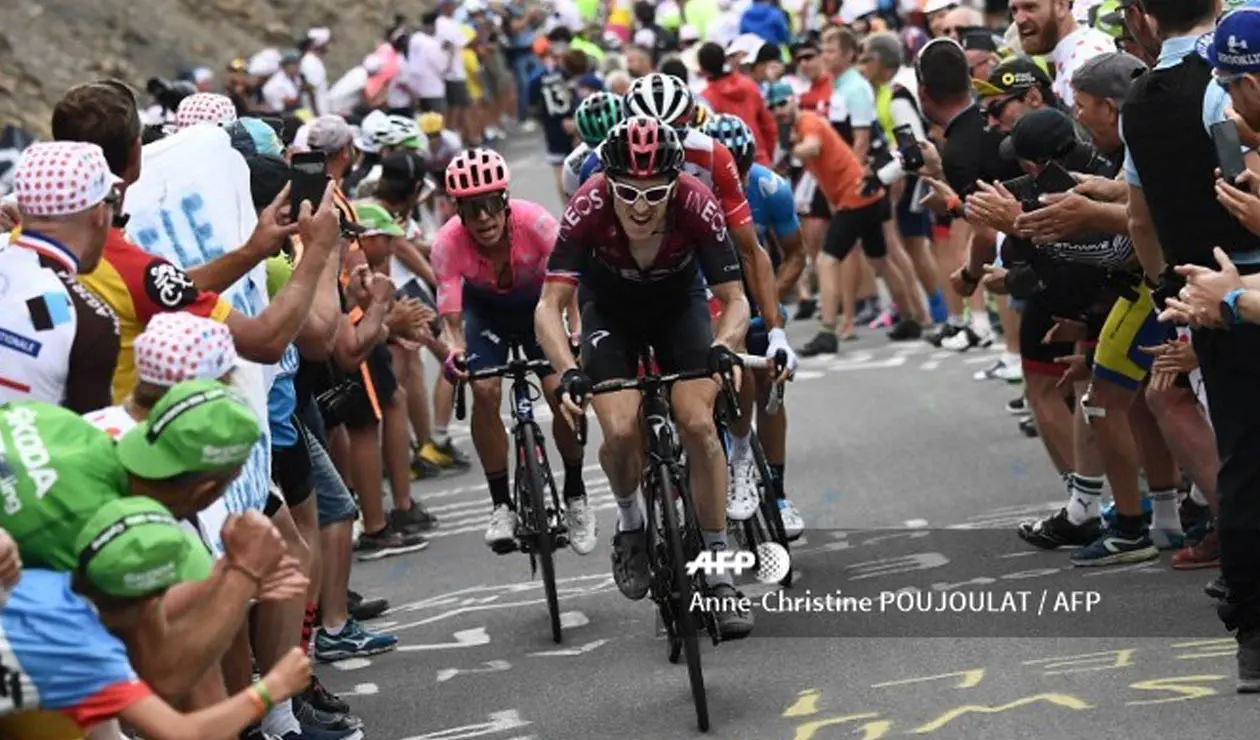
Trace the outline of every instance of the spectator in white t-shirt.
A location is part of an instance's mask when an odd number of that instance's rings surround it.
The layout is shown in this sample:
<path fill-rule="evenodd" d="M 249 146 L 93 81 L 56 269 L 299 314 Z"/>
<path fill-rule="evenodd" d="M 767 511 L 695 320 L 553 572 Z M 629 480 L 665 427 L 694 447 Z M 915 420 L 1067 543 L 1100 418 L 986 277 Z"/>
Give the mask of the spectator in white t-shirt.
<path fill-rule="evenodd" d="M 308 31 L 302 46 L 303 55 L 300 64 L 300 73 L 311 90 L 309 105 L 315 115 L 329 114 L 328 90 L 329 86 L 328 75 L 322 58 L 326 55 L 332 32 L 326 28 L 313 28 Z"/>
<path fill-rule="evenodd" d="M 300 98 L 305 86 L 300 70 L 301 54 L 295 50 L 283 52 L 280 62 L 280 69 L 273 74 L 262 87 L 264 107 L 267 112 L 279 114 L 297 109 L 300 103 Z"/>
<path fill-rule="evenodd" d="M 454 128 L 461 133 L 465 141 L 472 141 L 468 112 L 471 104 L 467 81 L 467 74 L 463 59 L 462 51 L 467 42 L 467 38 L 460 24 L 451 17 L 458 4 L 453 0 L 441 0 L 434 26 L 434 33 L 446 55 L 446 63 L 444 69 L 445 95 L 448 108 L 447 116 Z"/>
<path fill-rule="evenodd" d="M 1074 95 L 1070 82 L 1077 69 L 1090 59 L 1101 54 L 1116 51 L 1114 40 L 1097 29 L 1078 24 L 1067 4 L 1056 0 L 1018 0 L 1011 4 L 1013 24 L 1018 30 L 1023 53 L 1030 55 L 1043 55 L 1056 66 L 1053 91 L 1069 111 L 1073 107 Z"/>
<path fill-rule="evenodd" d="M 446 112 L 446 86 L 444 74 L 448 56 L 435 34 L 437 13 L 431 12 L 422 16 L 419 28 L 410 38 L 405 73 L 400 77 L 412 95 L 415 107 L 421 112 Z"/>

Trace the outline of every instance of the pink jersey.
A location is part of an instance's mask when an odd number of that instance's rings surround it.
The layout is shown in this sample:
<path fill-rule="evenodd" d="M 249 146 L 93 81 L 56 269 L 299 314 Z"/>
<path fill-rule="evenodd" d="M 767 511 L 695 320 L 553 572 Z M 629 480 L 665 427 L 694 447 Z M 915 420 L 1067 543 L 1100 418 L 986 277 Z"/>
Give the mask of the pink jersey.
<path fill-rule="evenodd" d="M 462 313 L 464 288 L 493 296 L 516 296 L 526 293 L 539 294 L 545 277 L 548 260 L 554 248 L 559 228 L 558 221 L 539 204 L 511 198 L 509 206 L 510 282 L 503 285 L 491 261 L 484 256 L 471 234 L 463 225 L 458 215 L 451 218 L 438 232 L 431 253 L 431 262 L 438 284 L 438 312 L 443 315 Z"/>

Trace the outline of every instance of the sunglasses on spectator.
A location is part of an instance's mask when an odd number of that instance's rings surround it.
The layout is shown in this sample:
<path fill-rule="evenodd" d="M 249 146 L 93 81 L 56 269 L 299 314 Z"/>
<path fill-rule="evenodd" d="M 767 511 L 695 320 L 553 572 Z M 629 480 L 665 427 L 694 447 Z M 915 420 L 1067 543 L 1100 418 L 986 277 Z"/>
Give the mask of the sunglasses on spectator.
<path fill-rule="evenodd" d="M 457 200 L 457 208 L 463 220 L 477 220 L 482 212 L 491 217 L 501 214 L 507 207 L 509 201 L 505 192 L 500 192 L 465 198 Z"/>
<path fill-rule="evenodd" d="M 983 111 L 986 118 L 1000 118 L 1007 106 L 1016 101 L 1023 101 L 1026 96 L 1028 91 L 1026 90 L 993 102 L 986 106 Z"/>
<path fill-rule="evenodd" d="M 649 206 L 658 206 L 665 202 L 670 196 L 674 186 L 673 182 L 662 185 L 645 188 L 640 188 L 621 182 L 612 182 L 612 189 L 615 196 L 624 203 L 628 205 L 635 205 L 641 197 Z"/>
<path fill-rule="evenodd" d="M 786 98 L 780 100 L 771 102 L 767 106 L 769 110 L 774 110 L 786 105 L 790 101 Z"/>

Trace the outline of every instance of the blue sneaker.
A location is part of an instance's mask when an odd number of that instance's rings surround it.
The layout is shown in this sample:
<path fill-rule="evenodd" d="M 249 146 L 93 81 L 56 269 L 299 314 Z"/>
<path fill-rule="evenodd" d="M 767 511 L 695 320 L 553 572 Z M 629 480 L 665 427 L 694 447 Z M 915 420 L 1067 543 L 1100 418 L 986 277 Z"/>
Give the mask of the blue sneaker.
<path fill-rule="evenodd" d="M 1143 562 L 1158 558 L 1158 551 L 1145 530 L 1136 536 L 1123 533 L 1109 525 L 1094 542 L 1078 549 L 1069 556 L 1073 566 L 1088 567 Z"/>
<path fill-rule="evenodd" d="M 354 619 L 349 619 L 339 634 L 335 635 L 328 634 L 322 627 L 317 630 L 314 642 L 314 654 L 317 661 L 328 662 L 355 657 L 361 657 L 385 653 L 396 648 L 399 639 L 393 635 L 370 632 Z"/>
<path fill-rule="evenodd" d="M 1114 526 L 1116 518 L 1115 504 L 1113 500 L 1100 510 L 1101 516 L 1104 522 L 1108 526 Z M 1149 496 L 1144 496 L 1142 500 L 1141 509 L 1143 517 L 1148 525 L 1151 521 L 1153 514 L 1153 501 Z"/>

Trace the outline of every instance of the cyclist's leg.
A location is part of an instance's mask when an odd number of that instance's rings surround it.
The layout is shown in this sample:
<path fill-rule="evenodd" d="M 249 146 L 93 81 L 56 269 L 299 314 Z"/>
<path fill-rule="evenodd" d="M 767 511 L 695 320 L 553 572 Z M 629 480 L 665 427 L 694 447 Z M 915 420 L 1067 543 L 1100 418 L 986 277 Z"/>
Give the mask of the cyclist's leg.
<path fill-rule="evenodd" d="M 730 445 L 728 452 L 730 471 L 727 494 L 726 515 L 736 521 L 746 520 L 755 514 L 759 502 L 756 465 L 751 451 L 750 436 L 752 431 L 753 411 L 757 393 L 757 373 L 744 371 L 738 397 L 740 418 L 729 425 Z M 763 319 L 758 316 L 752 320 L 745 342 L 745 348 L 750 354 L 764 356 L 768 345 L 768 333 Z"/>
<path fill-rule="evenodd" d="M 493 510 L 485 538 L 490 547 L 502 549 L 514 540 L 516 518 L 510 487 L 508 464 L 508 438 L 506 428 L 500 415 L 502 379 L 494 378 L 471 382 L 473 401 L 470 429 L 474 447 L 482 464 L 490 494 Z M 471 300 L 465 293 L 464 314 L 467 368 L 471 371 L 502 365 L 508 358 L 507 335 L 500 326 L 495 312 Z"/>

